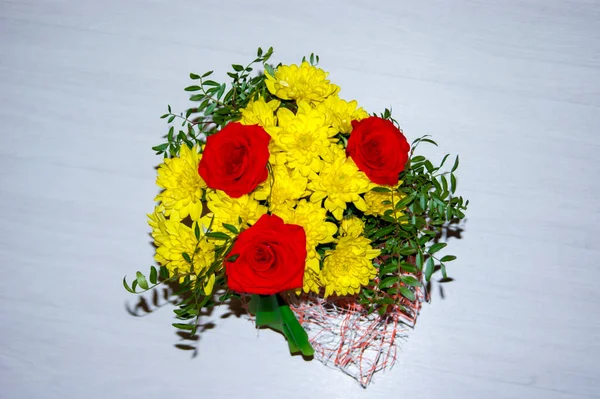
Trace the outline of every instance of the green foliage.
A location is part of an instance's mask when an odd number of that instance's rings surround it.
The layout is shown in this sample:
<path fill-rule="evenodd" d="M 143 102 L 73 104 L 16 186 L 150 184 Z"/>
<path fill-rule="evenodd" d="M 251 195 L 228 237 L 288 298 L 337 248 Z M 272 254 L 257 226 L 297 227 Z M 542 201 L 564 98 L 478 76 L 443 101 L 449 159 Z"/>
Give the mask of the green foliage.
<path fill-rule="evenodd" d="M 199 265 L 194 263 L 195 257 L 187 253 L 182 253 L 182 257 L 189 265 L 189 270 L 183 273 L 178 270 L 171 271 L 162 265 L 159 270 L 155 266 L 151 266 L 148 279 L 141 271 L 136 272 L 136 277 L 128 284 L 126 276 L 123 280 L 124 287 L 129 293 L 140 294 L 153 289 L 162 284 L 172 287 L 177 307 L 174 311 L 177 319 L 181 321 L 172 325 L 177 328 L 195 335 L 197 331 L 199 318 L 203 308 L 213 306 L 238 296 L 227 289 L 225 274 L 223 262 L 231 250 L 234 242 L 233 238 L 224 233 L 214 232 L 202 234 L 200 229 L 195 224 L 195 234 L 197 242 L 194 254 L 200 251 L 199 245 L 202 240 L 208 240 L 215 245 L 215 256 L 213 262 L 209 265 Z M 205 292 L 205 284 L 212 275 L 216 276 L 214 286 L 211 292 Z M 222 293 L 216 301 L 214 297 L 216 292 Z M 234 226 L 229 226 L 234 230 Z"/>
<path fill-rule="evenodd" d="M 371 190 L 380 193 L 389 193 L 389 199 L 381 204 L 395 204 L 383 217 L 365 216 L 366 224 L 365 233 L 373 242 L 372 246 L 382 250 L 378 267 L 378 278 L 369 286 L 360 291 L 358 302 L 384 314 L 392 305 L 401 308 L 403 299 L 415 301 L 415 289 L 430 281 L 436 270 L 440 270 L 444 279 L 447 279 L 445 263 L 457 258 L 452 255 L 445 255 L 440 258 L 436 255 L 448 245 L 439 241 L 444 232 L 464 219 L 468 202 L 455 195 L 457 184 L 455 173 L 460 162 L 457 156 L 450 171 L 443 171 L 443 167 L 450 155 L 445 155 L 437 166 L 421 155 L 415 155 L 415 150 L 422 142 L 438 146 L 428 135 L 415 140 L 411 146 L 410 158 L 405 169 L 400 176 L 402 183 L 399 188 L 385 187 L 378 187 Z M 391 110 L 387 109 L 378 116 L 392 121 L 399 129 L 397 121 L 392 118 Z"/>
<path fill-rule="evenodd" d="M 171 111 L 170 104 L 167 108 L 167 112 L 161 116 L 170 126 L 168 132 L 164 137 L 167 141 L 151 148 L 157 153 L 169 157 L 177 156 L 182 145 L 186 145 L 190 148 L 197 144 L 204 143 L 207 136 L 215 133 L 228 123 L 241 119 L 241 109 L 245 108 L 251 100 L 260 96 L 269 98 L 270 94 L 266 89 L 264 72 L 259 71 L 254 75 L 254 65 L 259 64 L 267 71 L 273 73 L 272 68 L 267 62 L 273 54 L 272 47 L 265 51 L 259 48 L 255 59 L 247 65 L 233 64 L 232 71 L 226 74 L 232 80 L 228 83 L 219 83 L 208 78 L 213 75 L 213 70 L 200 75 L 191 72 L 190 77 L 195 83 L 183 89 L 191 94 L 190 100 L 198 104 L 183 113 L 176 114 Z M 315 56 L 311 55 L 311 64 Z"/>

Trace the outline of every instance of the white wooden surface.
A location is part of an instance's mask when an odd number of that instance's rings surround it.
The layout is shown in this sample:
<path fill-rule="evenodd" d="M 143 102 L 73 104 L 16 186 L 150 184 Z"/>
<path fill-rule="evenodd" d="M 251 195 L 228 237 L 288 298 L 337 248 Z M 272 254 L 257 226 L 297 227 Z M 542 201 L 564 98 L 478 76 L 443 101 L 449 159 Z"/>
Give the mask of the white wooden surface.
<path fill-rule="evenodd" d="M 599 240 L 600 110 L 600 2 L 593 0 L 565 0 L 297 1 L 207 1 L 130 0 L 124 1 L 4 0 L 0 1 L 0 202 L 2 217 L 0 225 L 0 397 L 20 399 L 170 397 L 215 398 L 600 398 Z M 425 306 L 395 368 L 364 391 L 351 379 L 320 364 L 290 357 L 281 336 L 264 331 L 259 336 L 247 320 L 215 315 L 208 319 L 216 325 L 202 336 L 198 358 L 174 347 L 180 340 L 171 327 L 172 313 L 168 306 L 145 317 L 134 318 L 124 309 L 137 303 L 121 286 L 121 278 L 153 263 L 145 214 L 151 211 L 157 158 L 150 149 L 167 129 L 159 117 L 169 102 L 176 110 L 186 107 L 187 73 L 215 69 L 221 78 L 229 64 L 249 61 L 258 46 L 275 46 L 275 61 L 297 62 L 302 56 L 316 51 L 345 98 L 357 98 L 370 112 L 391 106 L 410 139 L 430 132 L 446 152 L 461 153 L 460 190 L 472 203 L 463 239 L 451 241 L 451 250 L 460 257 L 449 270 L 455 281 L 444 286 L 444 299 L 435 291 L 432 304 Z"/>

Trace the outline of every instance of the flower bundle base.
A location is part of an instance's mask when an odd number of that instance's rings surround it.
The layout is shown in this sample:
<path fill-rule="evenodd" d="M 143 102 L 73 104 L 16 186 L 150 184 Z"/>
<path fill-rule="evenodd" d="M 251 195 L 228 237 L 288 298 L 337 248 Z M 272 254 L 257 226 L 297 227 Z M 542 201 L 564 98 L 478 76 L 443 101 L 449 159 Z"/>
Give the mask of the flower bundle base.
<path fill-rule="evenodd" d="M 357 380 L 364 389 L 370 384 L 375 373 L 392 369 L 397 359 L 398 342 L 407 337 L 409 332 L 414 326 L 425 295 L 421 288 L 415 288 L 416 299 L 413 303 L 407 301 L 405 309 L 409 312 L 392 312 L 381 315 L 376 312 L 370 314 L 364 307 L 348 301 L 332 301 L 313 295 L 300 299 L 292 300 L 290 307 L 307 333 L 310 341 L 315 351 L 314 358 L 329 367 L 338 369 Z"/>

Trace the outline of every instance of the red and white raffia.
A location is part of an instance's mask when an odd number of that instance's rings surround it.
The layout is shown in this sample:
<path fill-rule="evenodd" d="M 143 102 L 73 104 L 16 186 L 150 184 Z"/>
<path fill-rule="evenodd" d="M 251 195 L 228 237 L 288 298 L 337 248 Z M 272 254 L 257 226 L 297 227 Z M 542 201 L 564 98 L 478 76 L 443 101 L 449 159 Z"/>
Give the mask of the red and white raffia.
<path fill-rule="evenodd" d="M 325 299 L 315 296 L 304 297 L 289 303 L 290 307 L 307 333 L 315 352 L 314 357 L 327 366 L 341 370 L 355 379 L 365 388 L 369 385 L 375 373 L 391 369 L 397 358 L 398 341 L 406 338 L 409 329 L 413 327 L 425 296 L 424 290 L 420 288 L 413 288 L 416 298 L 414 302 L 401 298 L 400 307 L 381 315 L 377 312 L 368 314 L 364 307 L 353 302 Z"/>

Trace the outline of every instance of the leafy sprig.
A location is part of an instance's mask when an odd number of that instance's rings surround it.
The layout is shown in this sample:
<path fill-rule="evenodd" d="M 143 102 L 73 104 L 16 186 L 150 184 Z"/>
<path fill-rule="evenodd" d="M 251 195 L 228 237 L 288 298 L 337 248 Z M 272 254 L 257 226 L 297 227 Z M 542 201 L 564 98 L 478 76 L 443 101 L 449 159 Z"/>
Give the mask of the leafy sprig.
<path fill-rule="evenodd" d="M 403 305 L 405 299 L 412 302 L 416 300 L 415 289 L 430 281 L 435 270 L 440 267 L 443 279 L 447 279 L 446 263 L 453 261 L 457 257 L 447 254 L 439 258 L 438 253 L 448 245 L 438 241 L 444 231 L 461 222 L 468 204 L 462 197 L 456 195 L 457 181 L 454 173 L 460 164 L 457 156 L 450 171 L 441 171 L 450 154 L 446 154 L 438 166 L 434 166 L 431 161 L 420 155 L 415 155 L 415 150 L 420 143 L 438 144 L 427 135 L 413 141 L 409 160 L 406 169 L 400 175 L 401 184 L 399 188 L 377 187 L 372 190 L 390 194 L 390 199 L 382 204 L 393 205 L 381 218 L 366 216 L 366 226 L 365 233 L 372 241 L 374 247 L 381 248 L 382 254 L 379 259 L 378 274 L 374 284 L 361 290 L 358 301 L 371 311 L 378 310 L 381 314 L 393 309 L 411 312 Z M 386 109 L 380 116 L 397 123 L 391 116 L 391 111 Z"/>
<path fill-rule="evenodd" d="M 272 47 L 265 51 L 258 47 L 256 58 L 246 66 L 238 64 L 232 64 L 232 71 L 226 73 L 231 80 L 230 85 L 209 79 L 215 71 L 208 71 L 200 75 L 191 72 L 190 78 L 195 83 L 183 89 L 192 94 L 189 100 L 199 105 L 190 108 L 184 113 L 177 114 L 173 113 L 170 104 L 167 108 L 167 112 L 161 116 L 170 125 L 168 133 L 164 137 L 167 141 L 151 148 L 158 154 L 162 154 L 166 157 L 176 157 L 182 144 L 186 144 L 190 148 L 197 144 L 204 143 L 207 136 L 213 134 L 228 123 L 239 120 L 241 116 L 241 109 L 245 108 L 250 101 L 260 96 L 265 97 L 269 96 L 265 83 L 265 74 L 261 71 L 254 75 L 254 65 L 259 64 L 267 71 L 273 69 L 267 62 L 273 54 Z"/>

